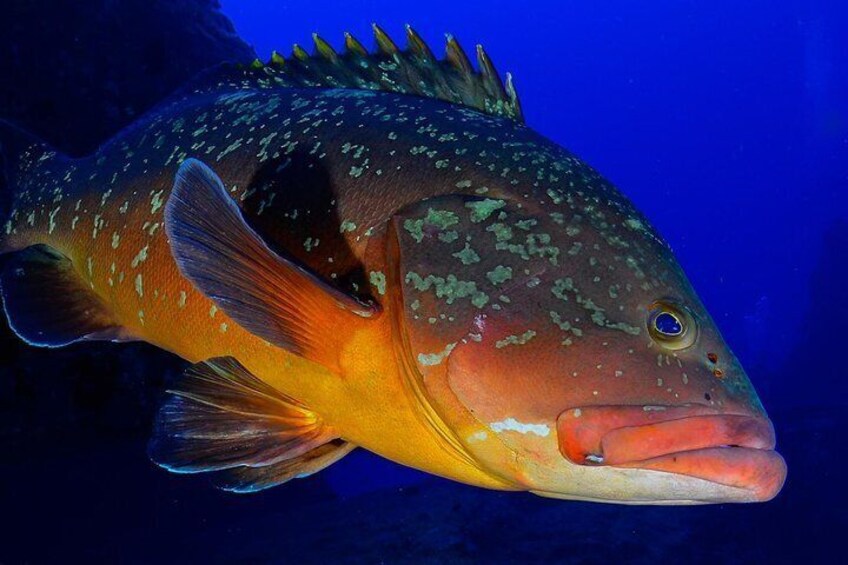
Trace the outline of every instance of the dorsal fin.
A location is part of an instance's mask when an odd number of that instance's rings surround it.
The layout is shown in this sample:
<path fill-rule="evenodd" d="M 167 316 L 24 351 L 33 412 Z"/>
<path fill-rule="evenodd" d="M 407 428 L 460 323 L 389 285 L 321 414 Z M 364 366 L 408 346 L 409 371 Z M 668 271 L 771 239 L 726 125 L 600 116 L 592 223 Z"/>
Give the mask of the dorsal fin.
<path fill-rule="evenodd" d="M 406 26 L 407 46 L 403 50 L 375 23 L 373 27 L 377 48 L 369 53 L 350 33 L 345 34 L 344 51 L 338 52 L 317 34 L 313 34 L 314 50 L 312 55 L 296 43 L 290 56 L 286 58 L 275 51 L 266 63 L 257 60 L 250 66 L 240 70 L 257 79 L 266 87 L 268 83 L 284 86 L 365 89 L 402 93 L 437 99 L 475 109 L 485 113 L 511 119 L 523 124 L 523 116 L 511 75 L 507 72 L 505 85 L 501 80 L 488 56 L 481 46 L 477 45 L 478 70 L 474 69 L 468 57 L 453 36 L 447 34 L 445 59 L 438 60 L 424 41 L 410 26 Z"/>

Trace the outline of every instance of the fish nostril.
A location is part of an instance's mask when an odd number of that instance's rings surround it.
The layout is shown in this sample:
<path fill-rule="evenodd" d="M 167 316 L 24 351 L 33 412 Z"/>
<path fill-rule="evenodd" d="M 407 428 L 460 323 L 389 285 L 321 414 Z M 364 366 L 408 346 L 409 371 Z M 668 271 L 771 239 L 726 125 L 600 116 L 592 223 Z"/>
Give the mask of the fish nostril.
<path fill-rule="evenodd" d="M 708 359 L 711 363 L 715 364 L 718 362 L 718 358 L 717 354 L 711 352 L 706 355 Z"/>

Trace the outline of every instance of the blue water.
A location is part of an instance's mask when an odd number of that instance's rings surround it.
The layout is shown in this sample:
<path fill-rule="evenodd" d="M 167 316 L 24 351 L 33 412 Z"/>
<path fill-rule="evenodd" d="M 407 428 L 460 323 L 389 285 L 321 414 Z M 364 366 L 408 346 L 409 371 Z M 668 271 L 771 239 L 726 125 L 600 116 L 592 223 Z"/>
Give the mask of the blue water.
<path fill-rule="evenodd" d="M 482 42 L 499 70 L 513 72 L 528 124 L 582 157 L 625 192 L 662 232 L 754 383 L 775 423 L 780 450 L 790 466 L 785 491 L 768 504 L 690 508 L 641 508 L 551 501 L 524 494 L 503 494 L 450 483 L 358 451 L 317 476 L 247 497 L 215 492 L 204 479 L 172 476 L 146 461 L 143 438 L 101 431 L 46 449 L 20 447 L 0 458 L 1 562 L 89 560 L 111 562 L 532 562 L 840 562 L 841 539 L 848 527 L 845 434 L 848 430 L 848 373 L 844 356 L 848 295 L 848 4 L 835 0 L 720 2 L 519 2 L 375 1 L 278 2 L 267 0 L 223 0 L 223 8 L 242 37 L 263 57 L 296 41 L 308 46 L 313 30 L 338 47 L 346 30 L 370 45 L 370 22 L 377 21 L 400 42 L 404 23 L 410 23 L 439 52 L 445 31 L 453 33 L 468 50 Z"/>

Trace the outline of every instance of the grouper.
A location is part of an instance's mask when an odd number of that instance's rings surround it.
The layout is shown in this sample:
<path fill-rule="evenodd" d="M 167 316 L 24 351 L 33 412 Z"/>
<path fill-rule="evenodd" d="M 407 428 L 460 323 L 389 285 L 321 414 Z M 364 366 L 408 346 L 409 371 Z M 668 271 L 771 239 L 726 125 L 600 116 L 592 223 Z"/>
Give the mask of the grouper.
<path fill-rule="evenodd" d="M 146 341 L 193 363 L 171 389 L 155 421 L 149 452 L 153 461 L 174 473 L 209 473 L 215 484 L 230 491 L 252 492 L 314 474 L 359 446 L 401 464 L 468 484 L 566 499 L 645 504 L 683 504 L 766 501 L 783 486 L 787 467 L 775 448 L 775 432 L 750 382 L 661 236 L 624 195 L 580 159 L 526 126 L 511 76 L 503 82 L 481 46 L 475 66 L 451 35 L 440 60 L 410 27 L 404 49 L 375 25 L 376 48 L 370 51 L 349 34 L 340 52 L 316 35 L 312 53 L 296 45 L 291 55 L 247 66 L 225 65 L 202 74 L 89 156 L 72 160 L 8 124 L 3 124 L 2 300 L 11 329 L 33 346 L 59 347 L 83 340 Z"/>

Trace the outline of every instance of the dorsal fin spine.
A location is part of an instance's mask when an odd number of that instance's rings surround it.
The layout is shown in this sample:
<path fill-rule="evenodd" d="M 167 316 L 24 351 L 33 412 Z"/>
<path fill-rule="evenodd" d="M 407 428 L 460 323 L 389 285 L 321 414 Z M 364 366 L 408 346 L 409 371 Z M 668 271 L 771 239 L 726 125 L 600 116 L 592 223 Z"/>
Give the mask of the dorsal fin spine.
<path fill-rule="evenodd" d="M 503 85 L 488 55 L 481 44 L 476 45 L 478 64 L 483 79 L 483 83 L 489 95 L 500 99 L 506 96 Z"/>
<path fill-rule="evenodd" d="M 338 56 L 336 52 L 329 43 L 328 43 L 316 33 L 313 33 L 313 41 L 315 45 L 316 53 L 328 61 L 334 64 L 338 63 Z"/>
<path fill-rule="evenodd" d="M 295 43 L 292 49 L 292 53 L 295 58 L 301 61 L 309 61 L 310 57 L 307 51 L 304 50 L 299 44 Z"/>
<path fill-rule="evenodd" d="M 460 45 L 453 35 L 447 33 L 446 38 L 446 60 L 450 63 L 464 76 L 469 77 L 472 75 L 473 71 L 470 61 Z"/>
<path fill-rule="evenodd" d="M 368 54 L 367 50 L 364 47 L 353 35 L 348 32 L 345 32 L 345 46 L 348 52 L 359 56 L 366 57 Z"/>
<path fill-rule="evenodd" d="M 405 27 L 406 30 L 408 47 L 411 52 L 429 62 L 436 61 L 429 47 L 415 30 L 407 23 Z"/>
<path fill-rule="evenodd" d="M 281 55 L 276 51 L 272 51 L 271 57 L 269 63 L 269 65 L 275 66 L 279 68 L 284 67 L 285 63 L 285 58 Z"/>
<path fill-rule="evenodd" d="M 512 73 L 506 72 L 506 78 L 505 91 L 509 100 L 513 107 L 517 115 L 523 115 L 519 99 L 514 85 Z"/>
<path fill-rule="evenodd" d="M 377 24 L 373 22 L 372 26 L 377 45 L 381 52 L 388 55 L 392 55 L 398 52 L 397 46 L 384 30 Z"/>
<path fill-rule="evenodd" d="M 298 44 L 294 44 L 290 60 L 275 51 L 266 65 L 255 63 L 249 68 L 262 74 L 262 79 L 270 79 L 283 86 L 344 88 L 380 90 L 438 99 L 523 123 L 521 107 L 511 76 L 507 73 L 503 82 L 486 52 L 479 44 L 476 51 L 478 66 L 476 70 L 457 40 L 450 34 L 446 34 L 445 57 L 441 61 L 435 58 L 430 48 L 411 26 L 406 26 L 407 47 L 402 51 L 383 29 L 373 23 L 373 32 L 378 48 L 371 53 L 350 33 L 344 33 L 344 52 L 337 52 L 326 40 L 313 33 L 315 52 L 312 56 Z"/>

